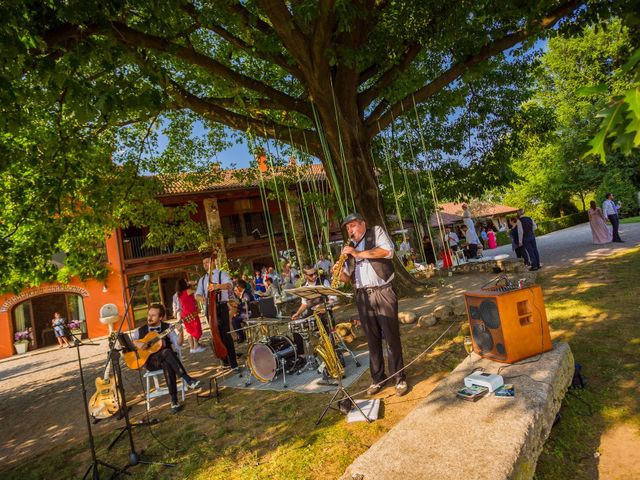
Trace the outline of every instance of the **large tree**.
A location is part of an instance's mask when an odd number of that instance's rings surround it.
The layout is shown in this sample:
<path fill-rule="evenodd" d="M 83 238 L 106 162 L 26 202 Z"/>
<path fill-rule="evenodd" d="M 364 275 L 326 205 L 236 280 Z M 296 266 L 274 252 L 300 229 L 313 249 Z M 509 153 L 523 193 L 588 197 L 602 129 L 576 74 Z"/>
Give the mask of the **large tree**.
<path fill-rule="evenodd" d="M 336 190 L 352 197 L 355 205 L 370 223 L 386 223 L 371 151 L 373 138 L 405 113 L 445 95 L 509 59 L 508 50 L 531 42 L 566 18 L 568 26 L 602 14 L 606 9 L 627 7 L 623 2 L 583 2 L 576 0 L 469 2 L 359 0 L 355 1 L 312 0 L 300 1 L 264 0 L 203 2 L 171 0 L 159 2 L 145 0 L 40 2 L 23 0 L 0 5 L 2 52 L 2 118 L 5 143 L 29 137 L 23 126 L 33 123 L 56 130 L 63 125 L 69 137 L 63 142 L 65 149 L 75 143 L 67 139 L 79 137 L 86 143 L 110 134 L 114 162 L 125 163 L 117 140 L 123 131 L 135 131 L 145 140 L 157 119 L 184 127 L 186 119 L 196 116 L 215 133 L 222 125 L 242 132 L 286 142 L 317 157 L 337 171 Z M 458 97 L 443 114 L 454 114 L 461 101 Z M 37 97 L 41 110 L 34 111 L 24 108 Z M 186 157 L 163 158 L 171 168 Z M 1 222 L 6 237 L 14 226 L 9 222 Z M 40 147 L 55 152 L 54 140 Z"/>

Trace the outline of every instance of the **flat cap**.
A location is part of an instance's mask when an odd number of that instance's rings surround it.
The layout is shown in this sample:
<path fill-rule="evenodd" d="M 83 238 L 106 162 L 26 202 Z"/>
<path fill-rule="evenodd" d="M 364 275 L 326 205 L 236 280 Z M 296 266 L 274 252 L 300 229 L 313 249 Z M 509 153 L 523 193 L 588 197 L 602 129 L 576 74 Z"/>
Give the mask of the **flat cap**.
<path fill-rule="evenodd" d="M 364 221 L 363 216 L 356 212 L 353 212 L 346 216 L 341 223 L 341 227 L 343 227 L 349 223 L 355 221 Z"/>

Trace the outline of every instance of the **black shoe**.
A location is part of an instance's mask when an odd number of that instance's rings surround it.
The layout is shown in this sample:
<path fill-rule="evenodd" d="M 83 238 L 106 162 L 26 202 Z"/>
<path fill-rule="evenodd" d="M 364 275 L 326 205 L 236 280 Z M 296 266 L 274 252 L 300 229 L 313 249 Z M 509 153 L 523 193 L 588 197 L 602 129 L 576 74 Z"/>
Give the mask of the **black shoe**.
<path fill-rule="evenodd" d="M 177 403 L 172 403 L 170 408 L 172 413 L 175 414 L 182 410 L 183 408 L 183 404 Z"/>

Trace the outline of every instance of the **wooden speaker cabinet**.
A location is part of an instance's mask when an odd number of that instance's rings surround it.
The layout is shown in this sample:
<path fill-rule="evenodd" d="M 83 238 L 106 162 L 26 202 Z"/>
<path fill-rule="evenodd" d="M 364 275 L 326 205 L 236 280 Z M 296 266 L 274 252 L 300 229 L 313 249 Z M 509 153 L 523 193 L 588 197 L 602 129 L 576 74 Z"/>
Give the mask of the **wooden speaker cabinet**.
<path fill-rule="evenodd" d="M 552 348 L 541 286 L 536 285 L 520 289 L 506 289 L 501 287 L 465 292 L 465 299 L 474 351 L 482 357 L 505 363 L 512 363 L 548 351 Z"/>

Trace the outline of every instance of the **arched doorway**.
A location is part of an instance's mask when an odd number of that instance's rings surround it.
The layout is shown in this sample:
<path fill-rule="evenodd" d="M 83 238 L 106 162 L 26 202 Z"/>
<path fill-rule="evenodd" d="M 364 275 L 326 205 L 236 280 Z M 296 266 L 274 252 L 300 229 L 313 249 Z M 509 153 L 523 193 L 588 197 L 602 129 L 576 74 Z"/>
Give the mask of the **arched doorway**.
<path fill-rule="evenodd" d="M 74 293 L 55 293 L 36 296 L 18 304 L 12 309 L 12 319 L 14 332 L 23 331 L 31 328 L 32 336 L 32 348 L 40 348 L 57 344 L 51 323 L 55 311 L 60 312 L 67 322 L 74 320 L 81 320 L 82 330 L 86 334 L 86 321 L 84 305 L 82 296 Z"/>

